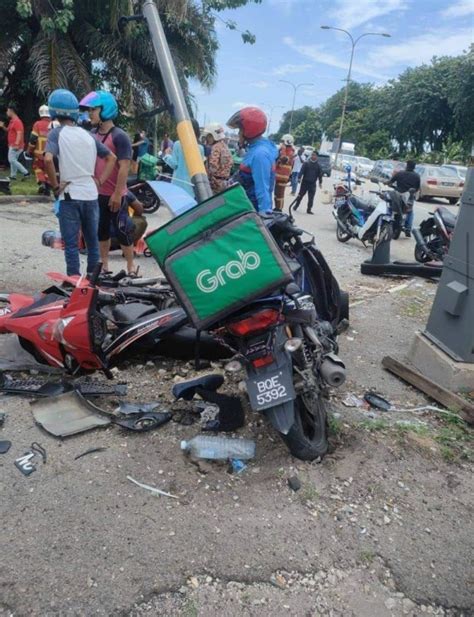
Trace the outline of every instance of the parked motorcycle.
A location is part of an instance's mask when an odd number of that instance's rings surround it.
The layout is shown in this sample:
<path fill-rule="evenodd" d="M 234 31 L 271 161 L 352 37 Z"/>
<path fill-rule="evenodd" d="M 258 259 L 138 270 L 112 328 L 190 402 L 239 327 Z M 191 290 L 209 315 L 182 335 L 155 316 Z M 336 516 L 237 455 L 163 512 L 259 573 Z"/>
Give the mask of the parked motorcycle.
<path fill-rule="evenodd" d="M 133 177 L 127 180 L 127 188 L 134 193 L 136 197 L 143 205 L 144 213 L 149 214 L 156 212 L 159 208 L 161 204 L 159 197 L 152 190 L 147 181 L 141 181 Z"/>
<path fill-rule="evenodd" d="M 451 239 L 456 225 L 457 217 L 445 207 L 441 206 L 436 209 L 430 216 L 421 223 L 419 229 L 414 229 L 413 234 L 416 243 L 415 250 L 415 259 L 421 263 L 426 263 L 430 261 L 443 261 L 449 251 Z"/>
<path fill-rule="evenodd" d="M 378 190 L 368 192 L 378 197 L 377 203 L 370 203 L 352 194 L 350 188 L 345 185 L 338 185 L 336 189 L 333 215 L 337 223 L 336 234 L 338 241 L 344 243 L 353 238 L 358 239 L 366 247 L 368 243 L 376 247 L 382 239 L 392 238 L 394 217 L 403 215 L 401 196 L 395 191 Z M 377 183 L 376 178 L 370 180 Z"/>
<path fill-rule="evenodd" d="M 394 209 L 393 232 L 392 238 L 395 240 L 399 239 L 403 228 L 406 228 L 405 221 L 408 215 L 413 209 L 415 201 L 416 189 L 409 189 L 409 192 L 400 194 L 396 191 L 390 191 L 391 199 L 399 201 L 397 208 Z"/>
<path fill-rule="evenodd" d="M 235 372 L 245 369 L 247 376 L 246 387 L 252 409 L 265 415 L 280 435 L 293 455 L 301 460 L 311 460 L 324 456 L 328 448 L 326 399 L 330 387 L 339 387 L 345 380 L 345 366 L 338 356 L 337 336 L 347 323 L 348 313 L 347 295 L 340 292 L 338 285 L 312 238 L 304 243 L 302 239 L 303 231 L 295 227 L 291 216 L 273 213 L 264 219 L 291 267 L 295 282 L 288 285 L 284 293 L 260 299 L 232 315 L 218 325 L 215 332 L 237 355 L 227 366 L 228 371 Z"/>

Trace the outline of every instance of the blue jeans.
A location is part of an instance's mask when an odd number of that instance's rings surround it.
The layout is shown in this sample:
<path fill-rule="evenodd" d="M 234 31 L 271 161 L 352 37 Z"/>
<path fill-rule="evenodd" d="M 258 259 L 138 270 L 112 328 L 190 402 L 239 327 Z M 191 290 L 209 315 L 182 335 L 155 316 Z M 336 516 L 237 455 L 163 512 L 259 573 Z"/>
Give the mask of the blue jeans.
<path fill-rule="evenodd" d="M 59 221 L 61 234 L 65 244 L 65 256 L 67 272 L 67 276 L 80 275 L 80 264 L 78 242 L 81 229 L 87 248 L 87 273 L 92 273 L 100 258 L 99 253 L 98 227 L 99 223 L 99 208 L 97 200 L 88 201 L 70 200 L 72 201 L 60 200 Z"/>
<path fill-rule="evenodd" d="M 21 155 L 23 151 L 22 149 L 17 149 L 10 147 L 8 149 L 8 161 L 10 165 L 10 178 L 16 178 L 17 171 L 24 175 L 28 175 L 28 171 L 18 160 Z"/>
<path fill-rule="evenodd" d="M 406 214 L 404 228 L 411 231 L 413 226 L 414 216 L 414 209 L 411 210 L 411 211 Z"/>
<path fill-rule="evenodd" d="M 292 172 L 290 177 L 291 185 L 291 192 L 292 194 L 296 194 L 298 186 L 298 172 Z"/>

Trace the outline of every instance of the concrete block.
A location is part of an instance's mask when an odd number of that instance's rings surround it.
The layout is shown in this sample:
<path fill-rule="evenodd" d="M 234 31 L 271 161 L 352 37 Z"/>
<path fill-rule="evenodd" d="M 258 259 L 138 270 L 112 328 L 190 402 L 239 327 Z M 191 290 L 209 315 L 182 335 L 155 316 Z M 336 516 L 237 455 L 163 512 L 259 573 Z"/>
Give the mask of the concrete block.
<path fill-rule="evenodd" d="M 417 331 L 408 354 L 408 360 L 417 370 L 425 376 L 441 386 L 454 392 L 469 392 L 474 391 L 474 363 L 468 363 L 458 362 L 453 359 L 428 339 L 422 332 Z"/>

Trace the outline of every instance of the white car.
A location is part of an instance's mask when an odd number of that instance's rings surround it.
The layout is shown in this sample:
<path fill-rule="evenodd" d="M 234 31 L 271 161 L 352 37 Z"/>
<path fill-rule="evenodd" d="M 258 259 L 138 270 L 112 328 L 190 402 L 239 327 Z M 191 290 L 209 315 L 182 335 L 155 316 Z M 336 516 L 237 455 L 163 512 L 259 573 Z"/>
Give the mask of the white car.
<path fill-rule="evenodd" d="M 446 164 L 441 166 L 441 167 L 454 170 L 461 179 L 461 180 L 465 181 L 467 172 L 467 167 L 465 166 L 456 165 L 452 164 Z"/>
<path fill-rule="evenodd" d="M 356 156 L 355 159 L 356 159 L 355 166 L 355 170 L 357 174 L 364 177 L 368 177 L 374 166 L 374 162 L 368 158 L 364 157 Z"/>

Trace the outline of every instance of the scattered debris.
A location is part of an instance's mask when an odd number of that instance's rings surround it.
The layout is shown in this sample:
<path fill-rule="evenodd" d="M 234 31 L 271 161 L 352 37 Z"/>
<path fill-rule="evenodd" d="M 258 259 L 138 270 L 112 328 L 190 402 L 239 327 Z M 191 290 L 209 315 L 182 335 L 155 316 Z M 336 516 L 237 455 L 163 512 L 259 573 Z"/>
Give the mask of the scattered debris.
<path fill-rule="evenodd" d="M 160 404 L 159 402 L 141 403 L 133 403 L 126 401 L 122 401 L 116 409 L 115 411 L 121 414 L 126 415 L 145 413 L 153 412 Z"/>
<path fill-rule="evenodd" d="M 1 442 L 0 440 L 0 454 L 4 454 L 8 452 L 11 446 L 12 445 L 10 441 L 6 440 L 2 440 Z"/>
<path fill-rule="evenodd" d="M 51 397 L 75 390 L 79 391 L 83 396 L 88 397 L 113 395 L 114 396 L 124 396 L 127 392 L 127 384 L 109 384 L 98 380 L 70 381 L 66 380 L 54 381 L 46 381 L 34 378 L 22 379 L 14 379 L 9 375 L 4 373 L 0 373 L 0 391 L 9 394 L 24 394 L 29 396 L 44 397 Z"/>
<path fill-rule="evenodd" d="M 179 500 L 179 497 L 166 492 L 159 489 L 143 483 L 137 481 L 130 476 L 127 476 L 127 479 L 138 486 L 153 493 L 168 497 Z"/>
<path fill-rule="evenodd" d="M 292 476 L 286 481 L 288 482 L 288 486 L 295 492 L 301 489 L 301 483 L 298 477 L 296 476 Z"/>
<path fill-rule="evenodd" d="M 75 457 L 74 456 L 74 460 L 77 460 L 85 456 L 95 453 L 101 452 L 107 450 L 107 447 L 94 447 L 96 448 L 91 448 L 80 454 Z"/>
<path fill-rule="evenodd" d="M 32 461 L 36 455 L 42 457 L 43 464 L 46 463 L 47 457 L 46 451 L 41 445 L 36 442 L 33 442 L 30 447 L 30 449 L 21 456 L 14 461 L 15 466 L 20 470 L 23 475 L 28 476 L 32 474 L 36 469 L 36 465 Z"/>
<path fill-rule="evenodd" d="M 380 395 L 373 391 L 369 391 L 364 394 L 364 400 L 368 402 L 371 407 L 384 411 L 391 411 L 392 407 L 391 403 L 385 399 Z"/>
<path fill-rule="evenodd" d="M 4 412 L 0 412 L 0 427 L 3 426 L 4 423 L 6 418 L 6 413 Z"/>
<path fill-rule="evenodd" d="M 247 466 L 244 461 L 243 461 L 239 459 L 231 459 L 230 461 L 231 471 L 238 474 L 244 471 L 247 467 Z"/>
<path fill-rule="evenodd" d="M 147 413 L 143 413 L 139 415 L 133 415 L 132 417 L 124 419 L 114 419 L 114 423 L 126 429 L 138 432 L 144 432 L 152 430 L 161 426 L 171 420 L 172 416 L 171 412 L 151 412 Z"/>
<path fill-rule="evenodd" d="M 105 416 L 103 411 L 84 398 L 82 394 L 75 390 L 69 393 L 62 394 L 58 396 L 31 402 L 32 411 L 35 422 L 41 426 L 48 432 L 57 437 L 63 437 L 83 432 L 97 427 L 108 426 L 111 422 L 111 418 Z"/>
<path fill-rule="evenodd" d="M 347 407 L 352 407 L 368 409 L 369 407 L 368 403 L 364 400 L 360 398 L 353 394 L 349 393 L 342 401 L 343 404 Z"/>
<path fill-rule="evenodd" d="M 188 441 L 183 440 L 181 443 L 181 450 L 188 452 L 193 456 L 197 458 L 203 458 L 213 460 L 242 459 L 247 460 L 255 457 L 255 442 L 248 439 L 239 439 L 217 436 L 198 435 Z"/>
<path fill-rule="evenodd" d="M 224 384 L 224 377 L 220 374 L 210 374 L 193 379 L 189 381 L 177 383 L 172 387 L 172 392 L 176 399 L 192 400 L 196 393 L 200 394 L 199 390 L 203 390 L 215 392 Z"/>

